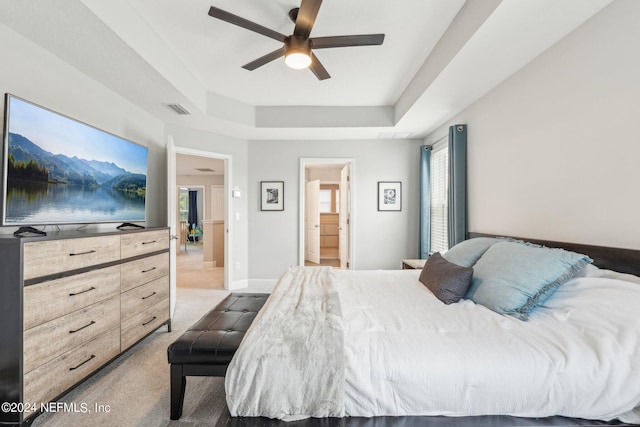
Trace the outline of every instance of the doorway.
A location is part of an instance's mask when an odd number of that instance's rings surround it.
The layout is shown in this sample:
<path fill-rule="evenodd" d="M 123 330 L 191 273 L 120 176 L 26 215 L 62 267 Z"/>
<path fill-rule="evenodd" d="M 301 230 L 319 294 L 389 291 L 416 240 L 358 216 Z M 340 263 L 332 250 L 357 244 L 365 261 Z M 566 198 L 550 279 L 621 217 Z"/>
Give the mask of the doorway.
<path fill-rule="evenodd" d="M 224 197 L 214 199 L 215 189 L 225 188 L 225 159 L 180 153 L 176 153 L 176 190 L 177 194 L 176 213 L 176 228 L 179 232 L 176 268 L 177 286 L 182 287 L 208 289 L 225 289 L 224 274 L 225 265 L 224 260 L 224 220 L 225 202 Z M 220 219 L 220 212 L 224 213 Z"/>
<path fill-rule="evenodd" d="M 324 158 L 322 159 L 301 159 L 300 176 L 300 237 L 299 246 L 300 250 L 299 259 L 300 265 L 313 266 L 331 266 L 335 268 L 348 269 L 353 268 L 353 235 L 354 227 L 353 218 L 354 206 L 352 198 L 354 183 L 353 179 L 354 163 L 353 159 L 335 158 Z"/>
<path fill-rule="evenodd" d="M 192 169 L 199 168 L 216 170 L 216 167 L 207 166 L 201 167 L 195 163 L 201 160 L 218 160 L 223 167 L 223 188 L 222 195 L 219 199 L 224 201 L 224 207 L 222 211 L 224 219 L 220 220 L 222 227 L 219 226 L 224 254 L 222 261 L 224 266 L 229 266 L 232 259 L 231 241 L 232 229 L 229 220 L 231 216 L 229 194 L 232 159 L 230 155 L 221 154 L 175 146 L 173 138 L 169 135 L 167 146 L 167 224 L 170 228 L 170 233 L 174 243 L 170 245 L 170 288 L 171 314 L 173 315 L 176 303 L 177 271 L 179 267 L 176 262 L 178 258 L 181 228 L 179 220 L 178 188 L 178 178 L 181 176 L 198 175 L 194 172 L 178 174 L 179 156 L 184 155 L 189 157 L 183 158 L 185 164 Z M 223 268 L 223 289 L 228 290 L 232 279 L 232 273 L 230 268 Z M 207 223 L 203 220 L 203 257 L 207 232 Z M 207 218 L 206 211 L 213 212 L 215 209 L 207 209 L 212 200 L 207 203 L 203 201 L 204 218 Z M 196 178 L 181 179 L 181 184 L 187 185 L 198 185 L 190 180 Z M 206 198 L 207 190 L 203 194 L 203 199 Z M 211 190 L 212 199 L 215 192 Z M 209 232 L 210 237 L 213 232 Z"/>

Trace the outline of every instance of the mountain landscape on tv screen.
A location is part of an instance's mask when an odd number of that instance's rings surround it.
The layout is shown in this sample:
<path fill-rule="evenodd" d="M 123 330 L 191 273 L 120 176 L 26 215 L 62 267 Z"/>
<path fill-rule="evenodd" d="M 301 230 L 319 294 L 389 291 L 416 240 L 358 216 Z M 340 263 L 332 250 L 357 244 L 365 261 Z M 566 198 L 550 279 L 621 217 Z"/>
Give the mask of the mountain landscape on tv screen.
<path fill-rule="evenodd" d="M 19 134 L 9 133 L 9 149 L 8 176 L 9 180 L 17 179 L 27 181 L 42 181 L 50 183 L 109 188 L 122 191 L 131 191 L 140 194 L 144 194 L 146 187 L 146 176 L 141 174 L 134 174 L 129 172 L 113 163 L 94 160 L 88 160 L 71 157 L 60 154 L 55 155 L 42 149 L 27 138 Z"/>
<path fill-rule="evenodd" d="M 8 133 L 7 184 L 5 222 L 18 224 L 31 222 L 35 224 L 104 221 L 143 221 L 145 216 L 146 174 L 132 173 L 112 162 L 82 159 L 61 154 L 55 154 L 43 149 L 29 139 L 17 133 Z"/>

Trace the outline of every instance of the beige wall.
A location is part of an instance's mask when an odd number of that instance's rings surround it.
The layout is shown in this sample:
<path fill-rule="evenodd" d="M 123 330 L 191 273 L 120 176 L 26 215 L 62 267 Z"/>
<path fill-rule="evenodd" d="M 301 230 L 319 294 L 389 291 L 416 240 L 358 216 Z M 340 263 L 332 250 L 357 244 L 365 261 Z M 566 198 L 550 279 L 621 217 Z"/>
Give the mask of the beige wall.
<path fill-rule="evenodd" d="M 640 182 L 640 142 L 636 128 L 640 113 L 640 45 L 640 27 L 636 22 L 640 12 L 640 1 L 622 0 L 615 2 L 448 123 L 468 123 L 468 223 L 471 231 L 640 249 L 640 199 L 637 195 L 637 187 Z M 444 126 L 428 136 L 427 141 L 434 141 L 448 133 Z"/>

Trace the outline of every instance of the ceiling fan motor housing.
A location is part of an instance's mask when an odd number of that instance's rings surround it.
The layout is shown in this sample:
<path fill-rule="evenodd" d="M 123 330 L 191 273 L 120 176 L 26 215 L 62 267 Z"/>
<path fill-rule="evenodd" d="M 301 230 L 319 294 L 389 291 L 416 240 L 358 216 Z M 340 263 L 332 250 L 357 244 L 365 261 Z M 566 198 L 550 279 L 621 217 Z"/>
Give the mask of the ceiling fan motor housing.
<path fill-rule="evenodd" d="M 285 50 L 285 60 L 288 65 L 294 68 L 307 68 L 311 62 L 311 55 L 312 43 L 310 39 L 302 36 L 291 35 L 285 38 L 284 44 Z"/>
<path fill-rule="evenodd" d="M 309 56 L 312 48 L 312 43 L 310 39 L 300 36 L 292 35 L 285 38 L 285 48 L 286 54 L 297 52 L 302 53 L 308 54 Z"/>

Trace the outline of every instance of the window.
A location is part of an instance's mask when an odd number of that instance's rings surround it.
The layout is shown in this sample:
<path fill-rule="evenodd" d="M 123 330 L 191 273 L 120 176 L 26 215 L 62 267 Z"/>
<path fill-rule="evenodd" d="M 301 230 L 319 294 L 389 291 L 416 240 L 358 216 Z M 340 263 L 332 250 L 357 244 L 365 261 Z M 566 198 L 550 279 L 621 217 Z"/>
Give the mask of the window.
<path fill-rule="evenodd" d="M 448 205 L 449 183 L 448 171 L 449 165 L 448 143 L 445 140 L 443 143 L 435 145 L 432 149 L 430 171 L 431 177 L 431 203 L 430 212 L 431 242 L 430 240 L 431 253 L 447 251 L 449 247 L 448 242 Z"/>
<path fill-rule="evenodd" d="M 188 190 L 180 189 L 179 194 L 179 221 L 188 221 L 189 203 L 189 197 Z"/>
<path fill-rule="evenodd" d="M 321 213 L 339 213 L 339 185 L 324 185 L 324 183 L 321 187 L 319 197 L 319 209 Z"/>
<path fill-rule="evenodd" d="M 466 180 L 467 158 L 467 126 L 463 124 L 449 126 L 449 135 L 440 139 L 433 145 L 425 145 L 420 147 L 420 207 L 419 230 L 419 253 L 421 258 L 426 258 L 431 254 L 437 252 L 445 252 L 450 247 L 465 240 L 467 233 L 467 217 L 466 213 L 467 199 Z"/>
<path fill-rule="evenodd" d="M 319 198 L 319 209 L 321 213 L 327 213 L 332 212 L 332 190 L 328 189 L 320 189 Z"/>

